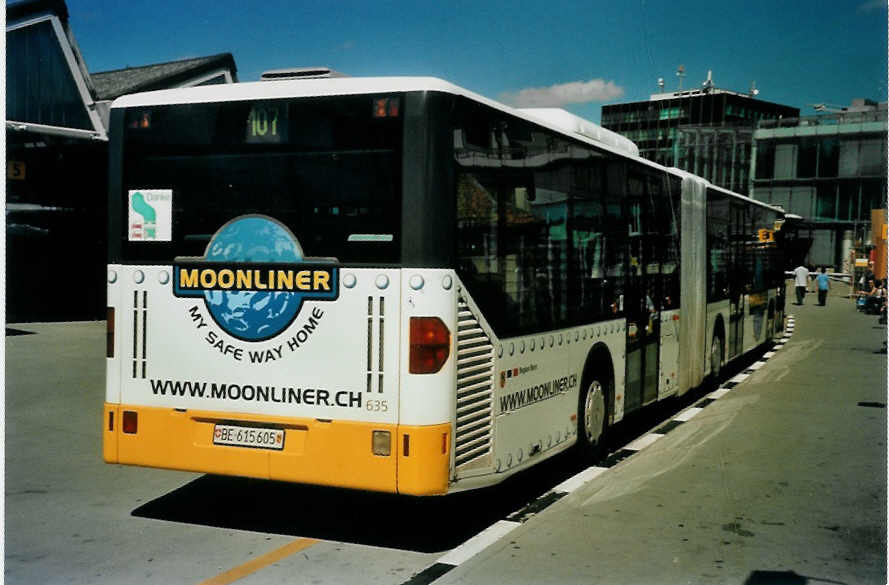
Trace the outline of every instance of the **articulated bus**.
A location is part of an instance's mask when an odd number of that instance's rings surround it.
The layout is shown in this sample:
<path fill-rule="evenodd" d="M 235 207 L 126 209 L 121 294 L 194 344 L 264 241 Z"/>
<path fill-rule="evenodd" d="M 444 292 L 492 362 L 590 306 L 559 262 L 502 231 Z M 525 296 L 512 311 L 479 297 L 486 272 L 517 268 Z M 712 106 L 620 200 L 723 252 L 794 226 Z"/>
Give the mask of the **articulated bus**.
<path fill-rule="evenodd" d="M 107 384 L 102 427 L 104 461 L 414 495 L 443 494 L 491 485 L 565 450 L 596 456 L 609 429 L 636 410 L 700 386 L 730 361 L 764 343 L 781 327 L 784 310 L 780 210 L 711 185 L 698 177 L 641 159 L 633 143 L 561 109 L 513 109 L 435 78 L 332 78 L 266 81 L 157 91 L 121 97 L 113 103 L 110 120 Z"/>

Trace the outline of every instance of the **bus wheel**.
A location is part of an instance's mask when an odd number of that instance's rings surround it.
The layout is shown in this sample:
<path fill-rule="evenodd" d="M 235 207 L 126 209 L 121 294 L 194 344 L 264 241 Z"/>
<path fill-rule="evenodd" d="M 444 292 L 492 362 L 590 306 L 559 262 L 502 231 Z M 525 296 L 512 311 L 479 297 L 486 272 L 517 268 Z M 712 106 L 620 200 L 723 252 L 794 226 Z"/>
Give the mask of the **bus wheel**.
<path fill-rule="evenodd" d="M 723 363 L 723 342 L 721 336 L 717 335 L 714 335 L 711 347 L 710 357 L 711 361 L 711 376 L 714 382 L 718 382 Z"/>
<path fill-rule="evenodd" d="M 606 421 L 606 385 L 601 380 L 594 378 L 581 395 L 579 407 L 580 412 L 578 434 L 578 444 L 580 453 L 583 458 L 594 462 L 601 455 Z"/>

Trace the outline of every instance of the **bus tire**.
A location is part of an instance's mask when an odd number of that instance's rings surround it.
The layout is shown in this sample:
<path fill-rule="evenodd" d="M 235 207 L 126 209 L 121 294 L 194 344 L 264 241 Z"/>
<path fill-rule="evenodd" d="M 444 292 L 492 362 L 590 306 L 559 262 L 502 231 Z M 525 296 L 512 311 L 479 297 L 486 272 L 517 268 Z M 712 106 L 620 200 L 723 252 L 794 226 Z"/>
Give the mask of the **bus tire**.
<path fill-rule="evenodd" d="M 604 454 L 604 442 L 607 423 L 607 411 L 609 384 L 607 379 L 603 378 L 600 374 L 593 374 L 588 382 L 582 390 L 579 397 L 578 416 L 578 453 L 583 461 L 594 462 Z"/>
<path fill-rule="evenodd" d="M 717 333 L 713 336 L 710 353 L 711 367 L 710 375 L 713 382 L 718 383 L 722 368 L 724 364 L 724 344 L 722 336 Z"/>

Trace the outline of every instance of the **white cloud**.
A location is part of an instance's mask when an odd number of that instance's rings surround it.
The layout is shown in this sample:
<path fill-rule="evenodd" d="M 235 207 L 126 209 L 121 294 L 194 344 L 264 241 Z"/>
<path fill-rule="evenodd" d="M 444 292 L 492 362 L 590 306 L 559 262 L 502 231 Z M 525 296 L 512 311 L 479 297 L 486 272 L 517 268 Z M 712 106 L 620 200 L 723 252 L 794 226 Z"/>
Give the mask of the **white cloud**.
<path fill-rule="evenodd" d="M 887 4 L 886 0 L 869 0 L 857 6 L 857 13 L 868 13 L 873 12 L 887 8 Z"/>
<path fill-rule="evenodd" d="M 600 79 L 595 79 L 587 81 L 578 81 L 544 87 L 527 88 L 514 92 L 508 92 L 501 94 L 500 99 L 504 102 L 519 107 L 559 107 L 572 104 L 607 101 L 621 97 L 624 93 L 624 89 L 613 82 Z"/>

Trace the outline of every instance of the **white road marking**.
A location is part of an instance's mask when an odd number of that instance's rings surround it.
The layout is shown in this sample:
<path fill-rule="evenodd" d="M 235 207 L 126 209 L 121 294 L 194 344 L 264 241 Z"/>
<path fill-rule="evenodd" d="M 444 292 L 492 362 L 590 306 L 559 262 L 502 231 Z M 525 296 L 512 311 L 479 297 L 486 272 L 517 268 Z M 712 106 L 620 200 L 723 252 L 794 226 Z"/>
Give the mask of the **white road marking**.
<path fill-rule="evenodd" d="M 742 373 L 733 377 L 729 382 L 740 383 L 747 379 L 750 375 L 751 374 L 746 374 Z"/>
<path fill-rule="evenodd" d="M 520 523 L 506 520 L 501 520 L 490 526 L 486 529 L 449 552 L 440 558 L 437 562 L 456 566 L 460 565 L 494 543 L 520 525 Z"/>
<path fill-rule="evenodd" d="M 724 396 L 730 392 L 730 389 L 726 388 L 721 388 L 715 391 L 714 391 L 708 395 L 709 398 L 714 399 L 718 399 Z"/>
<path fill-rule="evenodd" d="M 755 370 L 757 370 L 763 367 L 763 366 L 767 363 L 763 361 L 759 361 L 750 365 L 748 369 Z"/>
<path fill-rule="evenodd" d="M 774 356 L 777 353 L 774 351 L 768 351 L 770 352 L 766 352 L 763 356 L 763 358 L 768 359 Z"/>
<path fill-rule="evenodd" d="M 699 413 L 704 409 L 697 407 L 691 407 L 681 413 L 672 419 L 681 422 L 686 422 Z"/>
<path fill-rule="evenodd" d="M 650 433 L 642 437 L 625 446 L 624 449 L 635 451 L 639 451 L 652 444 L 660 438 L 664 436 L 663 434 L 654 433 Z"/>
<path fill-rule="evenodd" d="M 565 481 L 555 487 L 552 491 L 559 493 L 571 493 L 586 483 L 608 470 L 608 468 L 592 466 L 586 469 Z"/>

